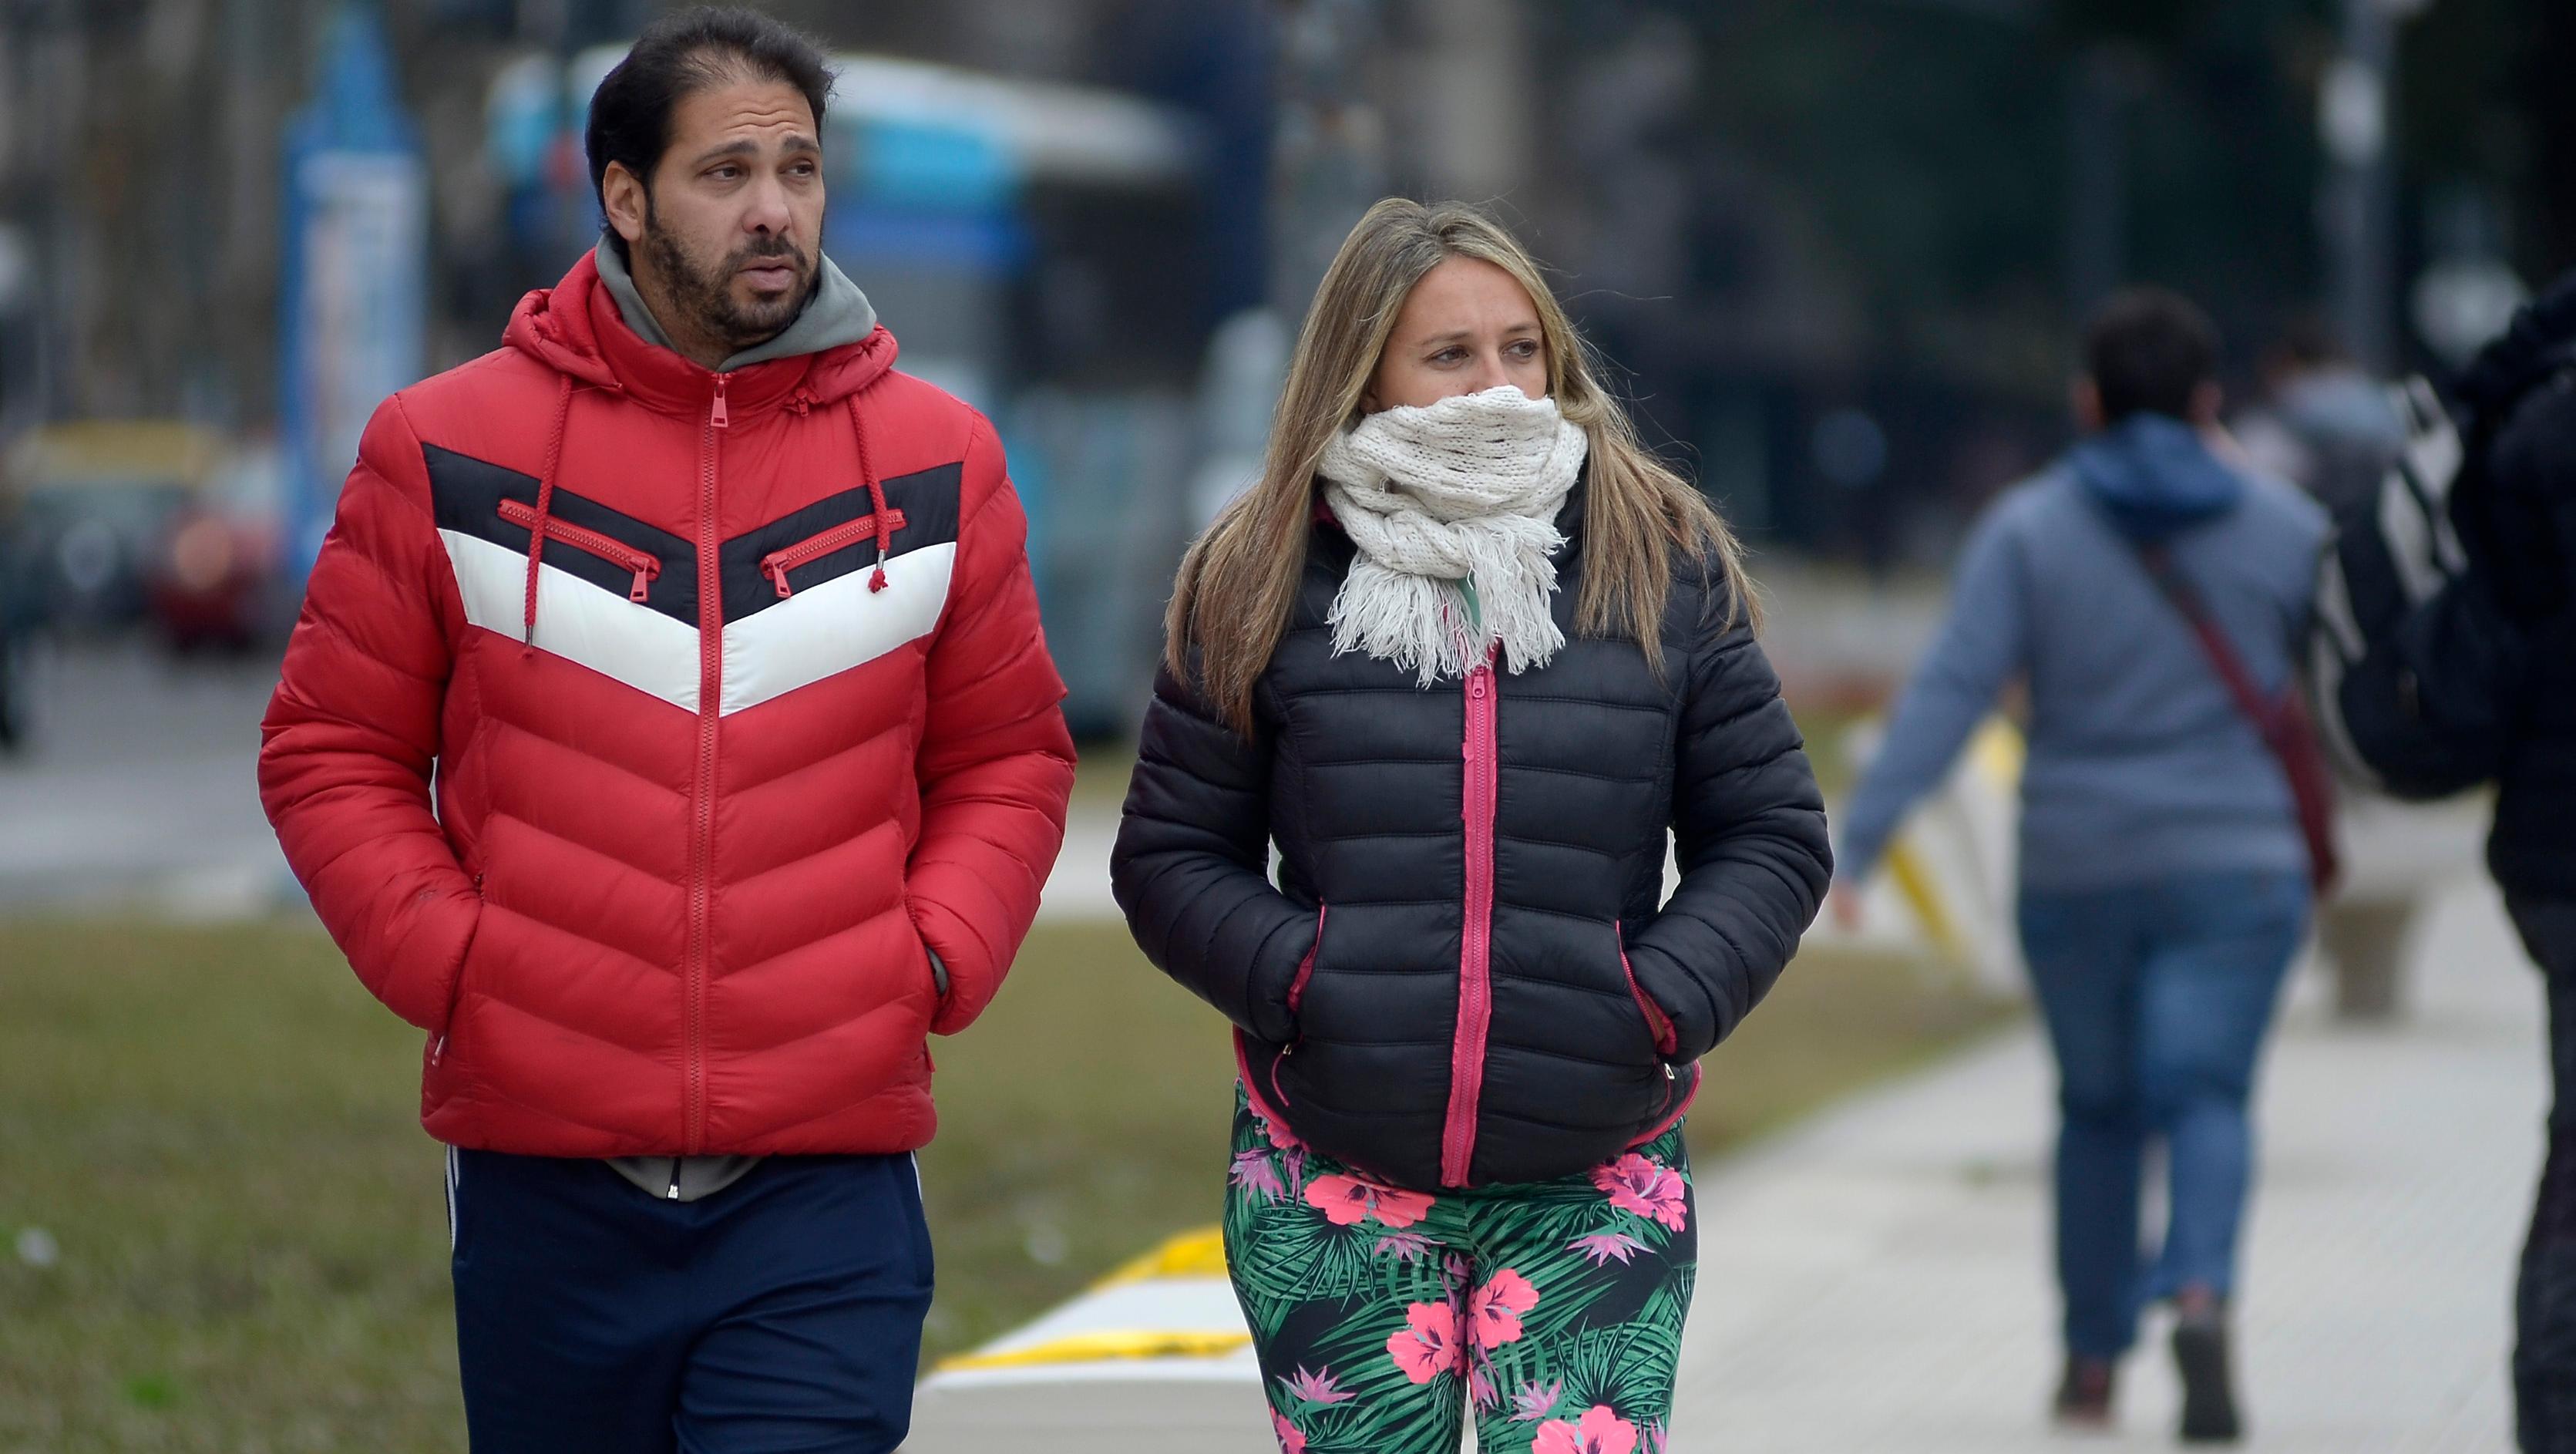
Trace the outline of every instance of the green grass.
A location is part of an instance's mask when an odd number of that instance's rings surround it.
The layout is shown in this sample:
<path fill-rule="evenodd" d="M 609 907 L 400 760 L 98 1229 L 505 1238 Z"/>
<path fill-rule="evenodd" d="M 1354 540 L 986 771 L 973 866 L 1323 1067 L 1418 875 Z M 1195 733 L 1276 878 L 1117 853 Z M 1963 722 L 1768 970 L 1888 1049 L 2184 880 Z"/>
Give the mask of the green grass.
<path fill-rule="evenodd" d="M 0 1452 L 462 1449 L 447 1282 L 440 1155 L 415 1124 L 418 1037 L 367 999 L 319 933 L 291 924 L 199 929 L 96 922 L 0 923 Z M 1232 1066 L 1217 1017 L 1145 967 L 1116 926 L 1047 928 L 1034 937 L 1007 994 L 969 1035 L 937 1043 L 943 1134 L 923 1156 L 943 1289 L 929 1329 L 933 1353 L 969 1346 L 1034 1314 L 1166 1233 L 1215 1219 Z M 2004 1013 L 1901 960 L 1808 958 L 1718 1057 L 1691 1130 L 1698 1151 L 1713 1152 L 1973 1035 Z M 32 1266 L 12 1249 L 33 1228 L 60 1246 L 52 1266 Z"/>

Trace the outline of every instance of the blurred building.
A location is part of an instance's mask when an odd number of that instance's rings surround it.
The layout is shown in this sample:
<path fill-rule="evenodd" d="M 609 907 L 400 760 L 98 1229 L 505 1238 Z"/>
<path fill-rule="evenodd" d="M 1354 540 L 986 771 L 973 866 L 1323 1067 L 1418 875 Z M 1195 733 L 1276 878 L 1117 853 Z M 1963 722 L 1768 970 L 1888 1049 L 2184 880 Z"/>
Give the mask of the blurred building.
<path fill-rule="evenodd" d="M 1164 354 L 1193 367 L 1222 320 L 1269 304 L 1289 325 L 1357 207 L 1386 189 L 1488 200 L 1525 231 L 1631 386 L 1646 423 L 1761 539 L 1886 563 L 1939 558 L 1968 508 L 2057 445 L 2074 316 L 2115 281 L 2149 277 L 2204 297 L 2249 365 L 2273 332 L 2326 298 L 2319 124 L 2346 6 L 2381 0 L 1036 0 L 770 0 L 842 51 L 1113 90 L 1187 119 L 1198 161 L 1185 219 L 1135 213 L 1139 228 L 1187 227 L 1197 241 L 1187 285 L 1142 314 L 1081 258 L 1034 256 L 1006 327 L 1061 363 L 1090 331 L 1150 323 L 1169 332 Z M 281 127 L 309 97 L 330 0 L 0 0 L 0 436 L 43 418 L 171 416 L 254 429 L 276 417 Z M 2576 208 L 2563 189 L 2576 106 L 2547 70 L 2576 38 L 2576 9 L 2548 0 L 2434 0 L 2397 32 L 2388 131 L 2395 185 L 2386 302 L 2403 323 L 2419 276 L 2450 269 L 2413 312 L 2440 324 L 2505 270 L 2534 281 L 2576 256 Z M 379 0 L 430 179 L 429 366 L 484 351 L 520 290 L 550 281 L 588 237 L 586 176 L 552 129 L 517 142 L 496 133 L 496 95 L 634 33 L 661 0 Z M 2440 362 L 2410 335 L 2404 362 Z"/>

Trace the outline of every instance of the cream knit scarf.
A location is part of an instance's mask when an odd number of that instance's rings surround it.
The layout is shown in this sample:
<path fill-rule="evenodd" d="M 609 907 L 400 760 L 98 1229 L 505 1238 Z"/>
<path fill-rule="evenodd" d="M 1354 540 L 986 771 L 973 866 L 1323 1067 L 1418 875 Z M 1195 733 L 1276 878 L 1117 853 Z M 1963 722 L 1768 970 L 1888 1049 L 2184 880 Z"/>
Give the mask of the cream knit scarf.
<path fill-rule="evenodd" d="M 1565 543 L 1553 523 L 1586 458 L 1587 434 L 1563 419 L 1553 399 L 1531 399 L 1512 385 L 1374 414 L 1334 438 L 1320 459 L 1326 501 L 1358 553 L 1329 613 L 1336 653 L 1358 651 L 1417 673 L 1421 685 L 1467 674 L 1497 644 L 1511 672 L 1544 665 L 1565 640 L 1549 609 L 1558 578 L 1550 555 Z M 1471 586 L 1476 618 L 1471 628 L 1457 586 Z"/>

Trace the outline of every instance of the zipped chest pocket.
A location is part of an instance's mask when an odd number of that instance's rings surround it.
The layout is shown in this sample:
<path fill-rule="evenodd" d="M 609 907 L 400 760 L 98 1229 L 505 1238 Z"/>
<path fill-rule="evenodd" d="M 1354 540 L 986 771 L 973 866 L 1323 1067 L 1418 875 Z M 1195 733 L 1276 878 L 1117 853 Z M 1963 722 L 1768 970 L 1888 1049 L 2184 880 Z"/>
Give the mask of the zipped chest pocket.
<path fill-rule="evenodd" d="M 880 516 L 874 513 L 837 525 L 799 542 L 767 554 L 760 562 L 761 573 L 773 583 L 778 597 L 787 599 L 793 592 L 786 573 L 847 547 L 877 539 L 881 528 L 887 536 L 904 529 L 907 522 L 902 510 L 889 508 Z"/>
<path fill-rule="evenodd" d="M 628 599 L 639 604 L 647 601 L 649 584 L 661 574 L 662 563 L 655 555 L 606 536 L 549 516 L 545 526 L 545 539 L 550 543 L 561 543 L 608 561 L 632 573 L 632 582 Z M 497 508 L 503 520 L 533 531 L 539 518 L 535 509 L 521 501 L 504 499 Z"/>

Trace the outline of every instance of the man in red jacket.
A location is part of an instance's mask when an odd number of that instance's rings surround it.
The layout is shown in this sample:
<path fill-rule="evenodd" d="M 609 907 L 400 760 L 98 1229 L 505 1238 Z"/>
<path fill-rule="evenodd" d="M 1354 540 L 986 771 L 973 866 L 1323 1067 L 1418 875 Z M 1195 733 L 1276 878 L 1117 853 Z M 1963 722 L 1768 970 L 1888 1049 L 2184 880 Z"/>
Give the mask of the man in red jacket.
<path fill-rule="evenodd" d="M 894 1449 L 904 1434 L 932 1268 L 911 1153 L 934 1134 L 926 1032 L 959 1032 L 989 1003 L 1029 927 L 1060 840 L 1074 762 L 1025 556 L 1025 521 L 986 419 L 892 366 L 897 347 L 858 290 L 823 254 L 822 116 L 832 78 L 811 42 L 754 13 L 701 9 L 654 24 L 593 97 L 587 148 L 607 225 L 596 251 L 516 309 L 503 348 L 394 396 L 367 427 L 265 721 L 260 787 L 289 859 L 362 982 L 424 1035 L 423 1125 L 447 1145 L 461 1363 L 476 1450 Z"/>

